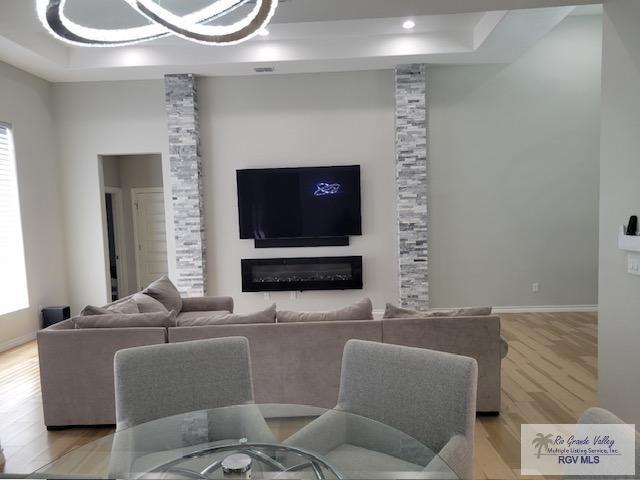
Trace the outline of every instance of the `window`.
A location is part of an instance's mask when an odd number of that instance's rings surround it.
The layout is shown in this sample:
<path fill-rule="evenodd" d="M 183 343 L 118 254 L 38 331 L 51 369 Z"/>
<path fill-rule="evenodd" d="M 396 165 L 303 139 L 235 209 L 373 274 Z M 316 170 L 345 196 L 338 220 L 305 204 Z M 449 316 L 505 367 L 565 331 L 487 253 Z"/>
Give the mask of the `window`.
<path fill-rule="evenodd" d="M 28 307 L 28 299 L 22 230 L 14 149 L 11 126 L 0 122 L 0 315 L 23 309 Z"/>

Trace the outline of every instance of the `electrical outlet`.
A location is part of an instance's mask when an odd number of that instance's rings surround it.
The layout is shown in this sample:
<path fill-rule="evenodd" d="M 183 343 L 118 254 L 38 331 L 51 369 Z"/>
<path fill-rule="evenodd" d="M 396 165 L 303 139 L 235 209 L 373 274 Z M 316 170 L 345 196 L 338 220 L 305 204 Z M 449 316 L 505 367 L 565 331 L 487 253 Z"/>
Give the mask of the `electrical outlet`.
<path fill-rule="evenodd" d="M 540 284 L 536 282 L 532 284 L 532 291 L 535 293 L 539 293 L 540 289 Z"/>
<path fill-rule="evenodd" d="M 640 255 L 633 254 L 629 254 L 628 257 L 628 268 L 627 270 L 629 274 L 636 275 L 640 275 Z"/>
<path fill-rule="evenodd" d="M 271 297 L 270 293 L 268 292 L 264 292 L 263 297 L 265 301 L 270 301 Z"/>

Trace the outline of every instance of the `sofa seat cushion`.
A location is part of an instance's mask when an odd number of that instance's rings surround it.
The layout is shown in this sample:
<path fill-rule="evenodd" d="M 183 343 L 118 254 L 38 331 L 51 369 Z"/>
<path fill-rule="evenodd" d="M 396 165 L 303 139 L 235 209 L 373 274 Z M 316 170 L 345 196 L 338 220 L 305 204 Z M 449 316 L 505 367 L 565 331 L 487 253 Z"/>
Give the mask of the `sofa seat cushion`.
<path fill-rule="evenodd" d="M 168 311 L 174 310 L 177 312 L 181 312 L 183 303 L 179 292 L 166 274 L 159 279 L 155 281 L 142 291 L 142 293 L 148 295 L 161 303 Z"/>
<path fill-rule="evenodd" d="M 282 311 L 277 311 L 277 323 L 321 322 L 373 320 L 373 308 L 371 300 L 365 297 L 364 299 L 350 306 L 342 308 L 337 310 L 324 312 L 310 312 L 306 313 L 302 312 Z"/>
<path fill-rule="evenodd" d="M 177 319 L 177 327 L 189 327 L 219 325 L 252 324 L 258 324 L 275 323 L 276 319 L 276 305 L 274 304 L 263 311 L 247 314 L 232 314 L 228 312 L 184 312 L 179 315 Z"/>
<path fill-rule="evenodd" d="M 77 316 L 72 319 L 76 329 L 101 328 L 127 328 L 150 327 L 174 327 L 176 324 L 176 311 L 171 312 L 124 314 L 111 313 L 101 315 Z"/>
<path fill-rule="evenodd" d="M 436 309 L 423 311 L 419 311 L 401 308 L 389 303 L 385 307 L 384 319 L 401 318 L 420 318 L 443 317 L 463 317 L 486 316 L 491 315 L 492 311 L 492 307 L 476 307 L 449 309 Z"/>

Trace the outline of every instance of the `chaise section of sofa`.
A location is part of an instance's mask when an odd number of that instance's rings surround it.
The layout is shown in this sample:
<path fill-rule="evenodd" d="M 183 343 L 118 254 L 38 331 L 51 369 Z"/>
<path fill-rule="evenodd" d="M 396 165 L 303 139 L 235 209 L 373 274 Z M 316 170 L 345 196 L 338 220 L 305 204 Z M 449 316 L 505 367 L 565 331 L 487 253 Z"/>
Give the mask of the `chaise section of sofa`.
<path fill-rule="evenodd" d="M 507 347 L 500 334 L 500 318 L 496 316 L 479 316 L 477 317 L 443 317 L 386 319 L 382 321 L 382 341 L 385 343 L 436 350 L 474 358 L 478 364 L 478 384 L 476 408 L 478 412 L 490 414 L 499 414 L 501 406 L 501 360 L 507 353 Z"/>
<path fill-rule="evenodd" d="M 72 319 L 63 322 L 38 332 L 37 337 L 45 424 L 49 428 L 86 425 L 108 425 L 115 424 L 115 405 L 113 359 L 116 351 L 132 347 L 166 343 L 166 327 L 95 329 L 76 329 Z"/>

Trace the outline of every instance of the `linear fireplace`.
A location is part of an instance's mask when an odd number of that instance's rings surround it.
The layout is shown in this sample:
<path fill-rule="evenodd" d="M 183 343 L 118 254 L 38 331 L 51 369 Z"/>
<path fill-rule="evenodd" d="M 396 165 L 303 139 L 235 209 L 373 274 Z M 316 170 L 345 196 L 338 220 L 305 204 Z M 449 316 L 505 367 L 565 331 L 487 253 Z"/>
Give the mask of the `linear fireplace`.
<path fill-rule="evenodd" d="M 242 282 L 243 292 L 296 291 L 321 290 L 338 290 L 363 289 L 362 260 L 361 255 L 351 257 L 282 258 L 276 259 L 242 259 Z"/>

